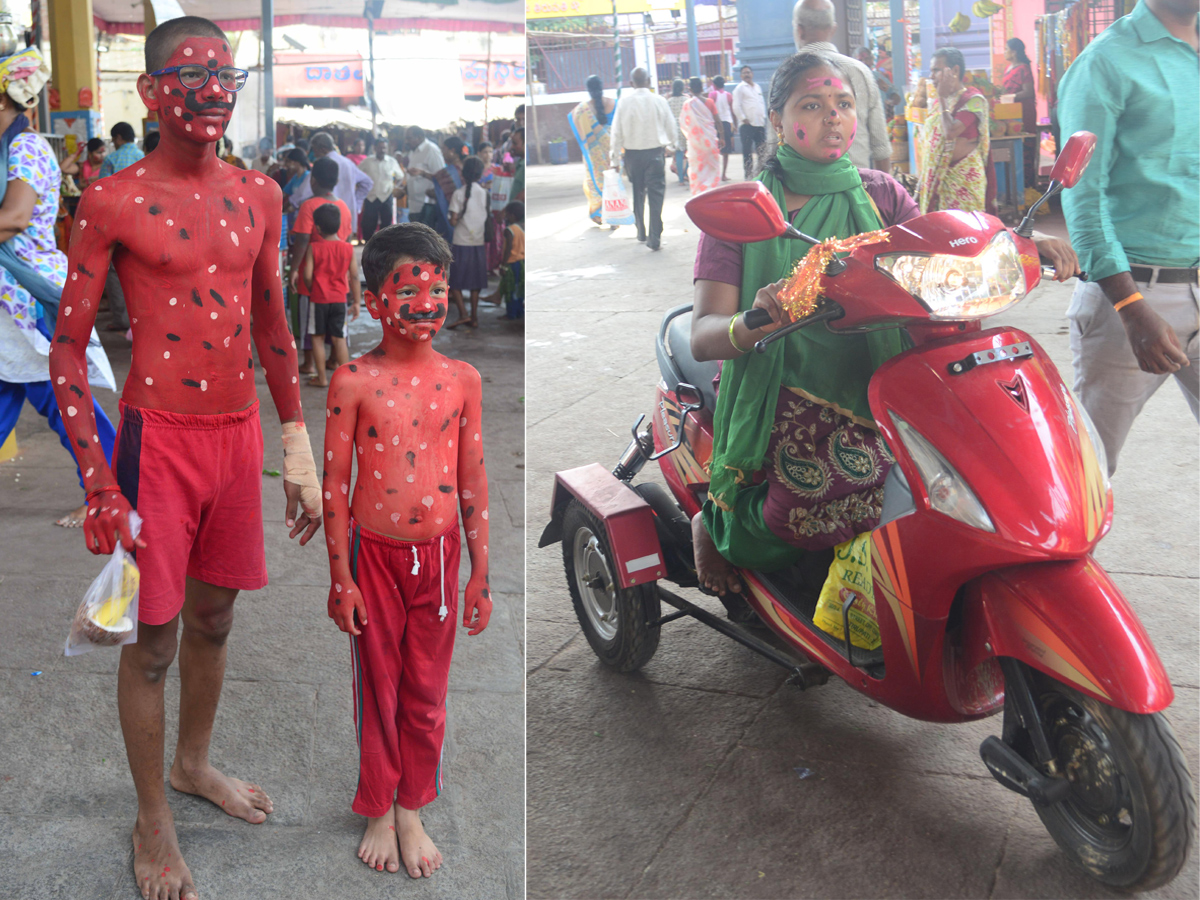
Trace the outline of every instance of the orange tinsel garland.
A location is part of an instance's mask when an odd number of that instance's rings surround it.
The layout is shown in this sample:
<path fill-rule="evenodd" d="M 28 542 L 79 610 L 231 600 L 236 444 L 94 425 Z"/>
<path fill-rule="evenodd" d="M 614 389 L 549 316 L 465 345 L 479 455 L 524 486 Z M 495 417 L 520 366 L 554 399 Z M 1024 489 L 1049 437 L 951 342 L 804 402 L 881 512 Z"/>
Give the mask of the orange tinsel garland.
<path fill-rule="evenodd" d="M 860 247 L 875 243 L 889 241 L 890 235 L 884 230 L 876 230 L 841 239 L 828 239 L 811 248 L 805 256 L 798 261 L 789 279 L 777 296 L 782 306 L 794 320 L 810 315 L 817 306 L 821 279 L 828 265 L 838 253 L 850 252 Z"/>

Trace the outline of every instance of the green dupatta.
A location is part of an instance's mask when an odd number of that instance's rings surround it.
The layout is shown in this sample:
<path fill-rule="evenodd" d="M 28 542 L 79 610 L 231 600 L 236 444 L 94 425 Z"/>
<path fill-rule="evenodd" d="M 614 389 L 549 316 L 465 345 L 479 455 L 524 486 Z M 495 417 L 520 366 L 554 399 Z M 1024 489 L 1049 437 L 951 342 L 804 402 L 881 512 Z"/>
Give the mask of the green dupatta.
<path fill-rule="evenodd" d="M 906 348 L 902 329 L 887 329 L 864 334 L 837 335 L 820 326 L 798 331 L 771 345 L 765 353 L 750 352 L 724 363 L 714 417 L 714 437 L 709 498 L 718 509 L 731 514 L 739 492 L 763 465 L 772 432 L 780 390 L 785 386 L 862 424 L 874 427 L 866 392 L 872 374 L 885 361 Z M 767 169 L 758 178 L 770 189 L 781 209 L 785 209 L 784 183 L 792 193 L 811 196 L 793 223 L 800 230 L 818 239 L 843 238 L 880 228 L 882 223 L 848 155 L 831 164 L 812 163 L 784 144 L 776 154 L 785 174 L 784 182 Z M 790 274 L 796 262 L 810 249 L 807 243 L 783 237 L 744 246 L 740 309 L 751 309 L 757 290 Z M 718 533 L 713 536 L 725 557 L 740 555 L 723 545 Z M 731 534 L 735 529 L 717 529 L 720 534 Z"/>

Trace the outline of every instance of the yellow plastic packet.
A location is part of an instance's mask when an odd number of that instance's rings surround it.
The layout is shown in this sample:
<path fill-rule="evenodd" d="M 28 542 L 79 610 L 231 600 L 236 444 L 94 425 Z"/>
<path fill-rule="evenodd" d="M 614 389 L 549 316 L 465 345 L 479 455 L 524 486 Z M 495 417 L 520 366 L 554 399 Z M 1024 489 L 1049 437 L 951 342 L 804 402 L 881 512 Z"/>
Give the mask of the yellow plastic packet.
<path fill-rule="evenodd" d="M 839 640 L 845 639 L 842 615 L 843 604 L 853 596 L 857 598 L 849 611 L 850 641 L 856 647 L 868 650 L 877 649 L 881 644 L 874 599 L 870 557 L 871 548 L 869 531 L 836 546 L 834 561 L 819 596 L 813 619 L 815 625 Z"/>

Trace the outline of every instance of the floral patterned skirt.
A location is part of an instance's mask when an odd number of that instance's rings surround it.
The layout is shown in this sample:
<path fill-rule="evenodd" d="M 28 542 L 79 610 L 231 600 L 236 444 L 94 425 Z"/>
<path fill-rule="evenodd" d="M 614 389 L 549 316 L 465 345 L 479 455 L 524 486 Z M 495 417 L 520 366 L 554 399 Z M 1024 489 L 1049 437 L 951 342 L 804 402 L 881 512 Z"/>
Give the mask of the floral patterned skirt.
<path fill-rule="evenodd" d="M 883 485 L 894 459 L 879 431 L 785 387 L 780 392 L 764 473 L 769 486 L 763 508 L 764 522 L 779 539 L 807 550 L 819 550 L 835 546 L 877 526 L 882 513 Z"/>

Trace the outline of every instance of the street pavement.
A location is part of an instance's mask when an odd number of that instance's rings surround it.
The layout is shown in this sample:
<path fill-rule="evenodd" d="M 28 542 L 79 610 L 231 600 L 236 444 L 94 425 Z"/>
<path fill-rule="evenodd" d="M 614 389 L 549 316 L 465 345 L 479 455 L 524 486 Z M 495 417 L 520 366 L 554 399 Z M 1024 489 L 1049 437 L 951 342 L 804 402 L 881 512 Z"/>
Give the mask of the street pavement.
<path fill-rule="evenodd" d="M 485 443 L 491 501 L 490 573 L 495 607 L 488 630 L 471 638 L 460 628 L 451 672 L 444 763 L 446 790 L 424 813 L 425 826 L 446 859 L 442 869 L 426 881 L 369 869 L 355 857 L 364 821 L 349 809 L 358 782 L 348 641 L 327 616 L 328 563 L 320 533 L 305 549 L 287 539 L 281 479 L 263 475 L 269 587 L 239 597 L 212 749 L 213 764 L 232 775 L 260 783 L 274 801 L 275 811 L 262 826 L 230 818 L 206 801 L 167 790 L 184 854 L 203 900 L 253 900 L 276 896 L 347 900 L 407 896 L 517 900 L 524 897 L 524 473 L 523 331 L 487 306 L 479 329 L 444 332 L 434 340 L 438 351 L 473 364 L 483 376 Z M 130 833 L 137 805 L 117 719 L 115 675 L 119 652 L 105 648 L 71 660 L 61 654 L 72 616 L 104 560 L 85 552 L 81 531 L 54 527 L 51 521 L 82 501 L 70 457 L 28 405 L 17 426 L 20 456 L 0 466 L 0 814 L 0 900 L 80 897 L 135 900 Z M 280 427 L 260 369 L 257 377 L 268 469 L 281 469 Z M 324 391 L 304 386 L 301 398 L 316 453 L 323 443 Z M 173 759 L 179 671 L 174 665 L 167 681 L 166 767 Z M 365 312 L 351 328 L 352 357 L 374 347 L 381 328 Z M 121 335 L 103 335 L 120 385 L 128 371 L 130 347 Z M 115 424 L 118 395 L 100 389 L 100 401 Z M 470 568 L 464 549 L 461 586 Z"/>
<path fill-rule="evenodd" d="M 587 222 L 580 165 L 530 168 L 527 375 L 529 682 L 528 723 L 528 874 L 530 898 L 917 898 L 1119 898 L 1068 865 L 1028 802 L 995 783 L 977 755 L 981 740 L 999 732 L 1000 717 L 960 726 L 912 721 L 869 700 L 837 680 L 806 692 L 785 685 L 783 670 L 689 618 L 664 626 L 657 655 L 637 674 L 619 675 L 597 661 L 575 620 L 563 572 L 560 546 L 535 547 L 547 518 L 554 472 L 596 461 L 610 469 L 627 443 L 634 418 L 651 410 L 658 376 L 653 340 L 663 311 L 690 300 L 697 231 L 682 211 L 689 192 L 669 175 L 662 251 L 654 253 L 635 240 L 633 227 L 603 231 Z M 1138 612 L 1170 675 L 1177 695 L 1169 714 L 1193 774 L 1198 766 L 1198 461 L 1196 424 L 1177 388 L 1167 384 L 1148 404 L 1129 438 L 1113 483 L 1116 522 L 1096 553 Z M 1045 286 L 999 321 L 1030 331 L 1071 381 L 1066 322 L 1071 284 Z M 1199 894 L 1195 847 L 1185 872 L 1149 897 L 1194 898 Z M 718 612 L 717 602 L 688 590 L 684 595 Z M 652 463 L 641 478 L 658 476 Z"/>

